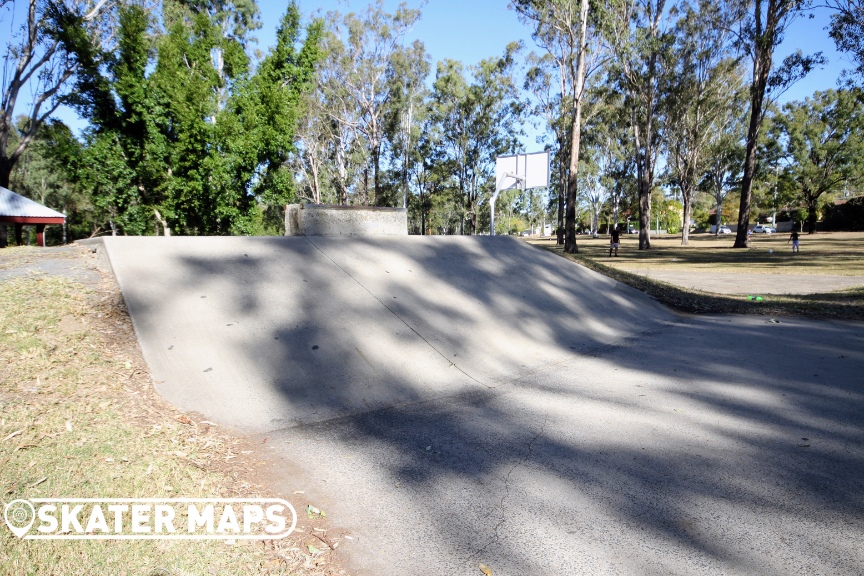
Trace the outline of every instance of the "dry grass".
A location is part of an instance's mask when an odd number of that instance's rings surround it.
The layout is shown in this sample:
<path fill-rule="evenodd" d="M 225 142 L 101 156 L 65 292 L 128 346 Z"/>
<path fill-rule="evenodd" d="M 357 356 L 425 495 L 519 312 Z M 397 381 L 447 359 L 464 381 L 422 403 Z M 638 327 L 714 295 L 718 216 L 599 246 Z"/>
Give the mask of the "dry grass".
<path fill-rule="evenodd" d="M 649 269 L 682 270 L 710 270 L 720 272 L 770 274 L 804 274 L 864 276 L 864 233 L 823 233 L 812 235 L 801 235 L 801 251 L 793 256 L 788 239 L 788 232 L 770 235 L 753 235 L 750 249 L 733 249 L 734 235 L 717 237 L 707 234 L 691 234 L 689 246 L 681 246 L 680 236 L 664 236 L 652 238 L 652 250 L 638 251 L 638 235 L 623 235 L 619 258 L 605 263 L 610 267 L 635 271 Z M 590 258 L 605 258 L 609 248 L 609 236 L 602 236 L 596 239 L 580 235 L 577 240 L 581 255 Z M 531 240 L 535 244 L 546 247 L 554 246 L 553 240 Z"/>
<path fill-rule="evenodd" d="M 257 484 L 255 452 L 196 415 L 180 413 L 156 396 L 116 285 L 107 275 L 99 286 L 89 286 L 65 277 L 31 276 L 0 281 L 0 440 L 0 506 L 18 498 L 57 497 L 242 497 L 273 496 Z M 0 530 L 0 574 L 148 574 L 171 575 L 200 574 L 339 574 L 327 542 L 334 548 L 338 541 L 319 538 L 311 529 L 320 522 L 307 519 L 298 503 L 289 495 L 300 515 L 299 531 L 284 541 L 230 544 L 209 541 L 22 541 L 5 529 Z M 14 250 L 3 250 L 4 265 L 10 260 L 29 261 L 42 256 L 30 254 L 5 254 Z"/>
<path fill-rule="evenodd" d="M 608 259 L 608 238 L 578 238 L 580 254 L 568 255 L 552 241 L 536 241 L 532 243 L 575 261 L 589 268 L 642 291 L 680 311 L 700 314 L 709 313 L 757 314 L 773 316 L 787 315 L 850 320 L 864 320 L 864 287 L 822 294 L 798 295 L 772 295 L 769 301 L 754 302 L 739 296 L 728 296 L 691 290 L 652 279 L 631 271 L 659 269 L 775 274 L 838 274 L 847 275 L 864 274 L 864 234 L 858 233 L 819 235 L 803 238 L 801 256 L 768 254 L 767 246 L 781 247 L 785 241 L 778 237 L 760 238 L 753 242 L 754 248 L 747 250 L 732 249 L 728 238 L 718 241 L 711 238 L 697 237 L 687 246 L 680 246 L 680 238 L 652 239 L 652 250 L 639 252 L 635 237 L 626 238 L 617 259 Z"/>

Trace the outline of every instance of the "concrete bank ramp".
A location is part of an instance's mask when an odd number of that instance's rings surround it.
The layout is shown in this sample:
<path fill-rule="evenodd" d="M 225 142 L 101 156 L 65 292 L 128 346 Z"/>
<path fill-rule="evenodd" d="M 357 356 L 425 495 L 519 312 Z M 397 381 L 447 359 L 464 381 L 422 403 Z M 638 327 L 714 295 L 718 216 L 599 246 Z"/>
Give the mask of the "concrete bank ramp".
<path fill-rule="evenodd" d="M 655 327 L 657 322 L 671 318 L 670 312 L 645 295 L 559 257 L 509 237 L 406 237 L 374 238 L 300 237 L 112 237 L 104 242 L 158 391 L 175 405 L 241 431 L 260 432 L 351 415 L 379 408 L 499 386 Z"/>

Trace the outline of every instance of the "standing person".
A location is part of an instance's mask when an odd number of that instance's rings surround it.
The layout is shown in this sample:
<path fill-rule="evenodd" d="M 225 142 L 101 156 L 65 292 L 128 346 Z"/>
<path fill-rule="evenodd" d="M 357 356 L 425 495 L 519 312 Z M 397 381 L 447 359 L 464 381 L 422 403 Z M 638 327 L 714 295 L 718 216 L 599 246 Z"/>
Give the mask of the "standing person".
<path fill-rule="evenodd" d="M 797 231 L 793 229 L 791 232 L 789 240 L 787 240 L 787 245 L 791 240 L 792 246 L 792 253 L 800 252 L 799 241 L 799 236 Z"/>
<path fill-rule="evenodd" d="M 616 225 L 616 227 L 611 231 L 610 246 L 609 254 L 610 258 L 614 249 L 615 257 L 619 256 L 618 255 L 618 250 L 620 242 L 620 225 Z"/>

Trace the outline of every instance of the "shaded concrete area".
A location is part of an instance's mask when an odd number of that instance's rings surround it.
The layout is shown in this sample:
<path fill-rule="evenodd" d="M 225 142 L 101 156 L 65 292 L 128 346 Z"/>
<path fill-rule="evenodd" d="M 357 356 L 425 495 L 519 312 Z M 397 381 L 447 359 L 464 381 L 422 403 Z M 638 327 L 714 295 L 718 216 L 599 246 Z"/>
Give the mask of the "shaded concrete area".
<path fill-rule="evenodd" d="M 321 506 L 334 511 L 356 539 L 346 549 L 361 574 L 405 574 L 422 565 L 429 574 L 471 574 L 481 560 L 499 574 L 856 574 L 864 572 L 864 390 L 860 376 L 864 361 L 864 326 L 789 319 L 775 325 L 754 317 L 721 317 L 670 322 L 657 331 L 554 367 L 498 389 L 279 432 L 268 441 L 276 458 L 303 464 L 302 482 L 313 485 Z M 289 473 L 280 484 L 286 491 L 300 485 Z"/>
<path fill-rule="evenodd" d="M 726 294 L 818 294 L 864 286 L 864 277 L 858 276 L 804 274 L 769 274 L 733 273 L 706 271 L 696 271 L 650 270 L 622 267 L 627 271 L 686 288 L 712 293 Z"/>
<path fill-rule="evenodd" d="M 666 310 L 642 294 L 594 274 L 562 258 L 507 238 L 404 238 L 400 239 L 216 238 L 111 238 L 105 242 L 159 391 L 176 404 L 267 440 L 276 487 L 299 508 L 310 502 L 325 510 L 337 531 L 352 536 L 340 545 L 353 574 L 474 574 L 482 561 L 498 575 L 585 574 L 864 574 L 864 324 L 753 317 L 681 317 Z"/>
<path fill-rule="evenodd" d="M 127 237 L 105 238 L 105 245 L 159 392 L 180 408 L 197 411 L 242 431 L 264 431 L 345 416 L 374 409 L 500 385 L 544 367 L 610 344 L 672 315 L 639 292 L 536 249 L 511 238 L 405 237 L 395 238 L 286 237 L 282 238 L 167 238 Z M 565 290 L 564 286 L 580 286 L 579 298 Z"/>

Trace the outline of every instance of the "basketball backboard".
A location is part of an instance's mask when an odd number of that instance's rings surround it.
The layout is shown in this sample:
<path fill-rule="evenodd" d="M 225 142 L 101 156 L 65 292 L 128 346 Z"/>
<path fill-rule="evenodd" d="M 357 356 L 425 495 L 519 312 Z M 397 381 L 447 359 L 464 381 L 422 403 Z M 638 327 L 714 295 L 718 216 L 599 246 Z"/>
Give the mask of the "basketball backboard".
<path fill-rule="evenodd" d="M 514 188 L 528 189 L 549 186 L 549 152 L 537 152 L 535 153 L 501 156 L 496 158 L 496 191 Z"/>
<path fill-rule="evenodd" d="M 490 202 L 491 213 L 490 224 L 490 233 L 494 236 L 495 204 L 500 191 L 515 188 L 524 190 L 549 186 L 549 152 L 537 152 L 535 153 L 519 154 L 496 157 L 496 186 Z"/>

